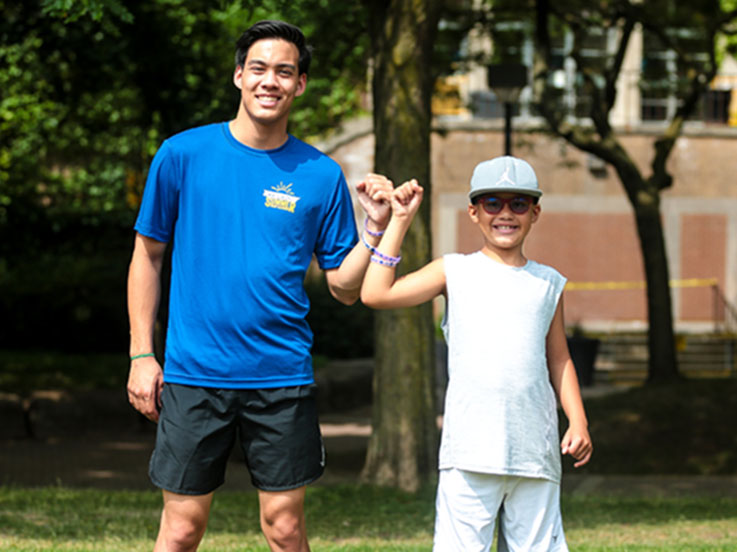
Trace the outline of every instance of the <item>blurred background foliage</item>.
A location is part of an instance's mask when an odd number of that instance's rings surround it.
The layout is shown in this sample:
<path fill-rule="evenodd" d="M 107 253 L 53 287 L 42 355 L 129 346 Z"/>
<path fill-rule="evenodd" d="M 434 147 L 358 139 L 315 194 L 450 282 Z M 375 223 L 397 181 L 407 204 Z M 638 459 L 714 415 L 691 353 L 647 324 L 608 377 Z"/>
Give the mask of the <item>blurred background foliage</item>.
<path fill-rule="evenodd" d="M 361 3 L 333 3 L 317 0 L 294 2 L 273 1 L 228 3 L 199 0 L 102 1 L 31 0 L 1 3 L 3 17 L 0 26 L 0 82 L 3 92 L 0 108 L 2 139 L 0 158 L 2 221 L 21 214 L 25 220 L 30 212 L 81 211 L 103 213 L 137 206 L 136 193 L 140 193 L 146 168 L 162 139 L 186 128 L 233 117 L 238 96 L 232 81 L 234 43 L 242 31 L 255 20 L 273 17 L 305 22 L 301 25 L 315 41 L 315 59 L 310 76 L 310 93 L 299 100 L 290 131 L 305 138 L 329 133 L 343 117 L 359 112 L 366 79 L 367 36 Z"/>
<path fill-rule="evenodd" d="M 0 0 L 0 283 L 1 349 L 24 349 L 126 351 L 128 336 L 125 303 L 125 283 L 133 236 L 132 229 L 150 161 L 163 139 L 186 128 L 232 118 L 237 111 L 238 91 L 232 83 L 235 41 L 249 25 L 261 19 L 278 18 L 300 25 L 315 51 L 306 94 L 298 99 L 290 119 L 290 132 L 307 141 L 329 136 L 343 120 L 362 113 L 370 103 L 369 2 L 338 2 L 315 0 Z M 366 343 L 371 343 L 372 315 L 343 309 L 327 298 L 325 285 L 309 285 L 313 301 L 330 314 L 311 313 L 319 339 L 316 352 L 333 356 L 366 354 L 366 346 L 350 346 L 340 320 L 366 328 Z M 467 23 L 459 16 L 439 34 L 436 73 L 453 62 Z"/>
<path fill-rule="evenodd" d="M 298 23 L 311 39 L 316 53 L 309 77 L 309 93 L 298 99 L 289 131 L 304 139 L 323 136 L 334 130 L 341 119 L 360 112 L 366 92 L 368 35 L 363 3 L 308 0 L 293 2 L 274 0 L 229 2 L 206 0 L 6 0 L 0 1 L 0 244 L 0 310 L 3 320 L 0 347 L 69 350 L 126 350 L 125 281 L 133 235 L 132 228 L 150 160 L 164 138 L 189 127 L 233 118 L 239 97 L 232 80 L 235 41 L 245 28 L 259 19 L 278 18 Z"/>

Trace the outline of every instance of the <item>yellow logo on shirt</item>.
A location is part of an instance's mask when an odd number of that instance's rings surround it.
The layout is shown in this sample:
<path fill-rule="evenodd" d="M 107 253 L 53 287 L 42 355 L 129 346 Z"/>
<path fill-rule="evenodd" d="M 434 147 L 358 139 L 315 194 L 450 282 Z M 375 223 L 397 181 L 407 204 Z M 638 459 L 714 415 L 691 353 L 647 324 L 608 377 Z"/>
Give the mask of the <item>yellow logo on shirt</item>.
<path fill-rule="evenodd" d="M 280 181 L 280 184 L 276 186 L 272 186 L 270 190 L 264 190 L 263 194 L 265 198 L 265 206 L 294 213 L 297 201 L 301 199 L 293 194 L 292 187 L 292 182 L 287 185 Z"/>

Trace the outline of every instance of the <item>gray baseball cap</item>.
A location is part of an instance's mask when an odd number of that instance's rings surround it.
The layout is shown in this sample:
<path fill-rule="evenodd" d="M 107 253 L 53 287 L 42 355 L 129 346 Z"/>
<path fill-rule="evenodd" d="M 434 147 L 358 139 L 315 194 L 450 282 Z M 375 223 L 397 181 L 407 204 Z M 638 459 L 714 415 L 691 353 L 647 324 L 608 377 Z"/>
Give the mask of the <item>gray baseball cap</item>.
<path fill-rule="evenodd" d="M 479 195 L 497 192 L 515 192 L 536 197 L 540 197 L 542 193 L 538 186 L 536 174 L 532 168 L 526 161 L 510 156 L 503 156 L 479 163 L 475 168 L 471 180 L 469 198 L 471 202 Z"/>

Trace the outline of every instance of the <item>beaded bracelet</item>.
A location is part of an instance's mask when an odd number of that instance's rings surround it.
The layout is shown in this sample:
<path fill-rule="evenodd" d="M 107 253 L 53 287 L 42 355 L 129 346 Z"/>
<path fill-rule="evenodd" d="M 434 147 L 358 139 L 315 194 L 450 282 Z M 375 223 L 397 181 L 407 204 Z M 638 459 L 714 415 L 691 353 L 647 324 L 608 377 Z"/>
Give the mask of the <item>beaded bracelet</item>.
<path fill-rule="evenodd" d="M 368 217 L 364 219 L 364 228 L 365 232 L 374 237 L 379 237 L 383 236 L 384 232 L 384 230 L 376 232 L 369 230 L 367 226 Z"/>
<path fill-rule="evenodd" d="M 373 255 L 390 263 L 394 263 L 393 266 L 397 264 L 401 260 L 401 256 L 396 257 L 385 254 L 380 252 L 373 246 L 369 244 L 366 240 L 364 235 L 362 233 L 362 240 L 365 246 Z"/>
<path fill-rule="evenodd" d="M 379 264 L 383 266 L 392 267 L 396 267 L 402 257 L 392 257 L 393 260 L 386 260 L 376 255 L 372 255 L 370 259 L 373 262 Z"/>

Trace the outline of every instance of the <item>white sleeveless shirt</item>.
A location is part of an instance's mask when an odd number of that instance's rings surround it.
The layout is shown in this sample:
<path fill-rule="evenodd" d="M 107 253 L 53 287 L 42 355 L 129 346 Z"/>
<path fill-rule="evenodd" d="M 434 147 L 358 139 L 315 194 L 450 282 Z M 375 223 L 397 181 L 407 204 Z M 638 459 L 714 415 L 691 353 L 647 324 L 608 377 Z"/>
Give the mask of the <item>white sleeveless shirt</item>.
<path fill-rule="evenodd" d="M 553 268 L 530 261 L 523 267 L 512 267 L 496 262 L 479 251 L 470 255 L 452 254 L 444 256 L 448 300 L 443 325 L 448 348 L 448 382 L 439 461 L 440 470 L 451 467 L 475 472 L 541 478 L 560 482 L 561 468 L 556 396 L 550 382 L 546 356 L 546 337 L 566 281 L 564 277 Z"/>

